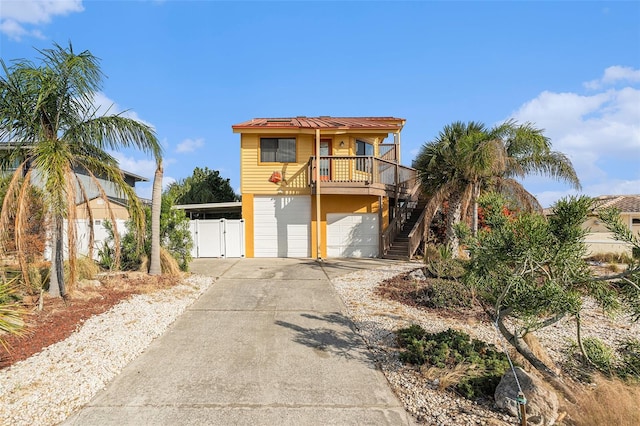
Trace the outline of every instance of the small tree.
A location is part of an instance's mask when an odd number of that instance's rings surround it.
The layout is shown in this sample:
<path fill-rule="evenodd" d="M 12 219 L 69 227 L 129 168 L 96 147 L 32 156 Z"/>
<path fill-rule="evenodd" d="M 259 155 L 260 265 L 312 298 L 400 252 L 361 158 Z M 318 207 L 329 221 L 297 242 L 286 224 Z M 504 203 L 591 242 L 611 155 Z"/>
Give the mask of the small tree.
<path fill-rule="evenodd" d="M 230 179 L 223 178 L 217 170 L 211 170 L 206 167 L 203 169 L 196 167 L 191 176 L 171 184 L 166 191 L 166 195 L 172 198 L 175 204 L 193 204 L 237 201 L 239 198 L 233 190 L 230 183 Z"/>
<path fill-rule="evenodd" d="M 160 245 L 167 250 L 178 263 L 182 270 L 186 271 L 191 260 L 191 251 L 193 244 L 189 227 L 189 221 L 183 210 L 173 209 L 171 199 L 163 194 L 160 218 Z M 140 236 L 133 223 L 129 221 L 126 224 L 127 233 L 120 239 L 121 265 L 122 269 L 127 270 L 139 269 L 142 263 L 143 257 L 149 258 L 151 254 L 151 209 L 147 207 L 145 211 L 146 217 L 144 233 Z M 114 266 L 112 261 L 114 250 L 113 228 L 106 226 L 109 236 L 100 250 L 100 265 L 109 269 Z M 141 246 L 138 242 L 141 237 L 144 242 Z"/>
<path fill-rule="evenodd" d="M 640 292 L 621 292 L 621 287 L 615 280 L 623 277 L 595 277 L 584 259 L 586 248 L 583 240 L 586 232 L 581 226 L 591 208 L 592 199 L 582 196 L 558 201 L 553 209 L 553 214 L 548 220 L 542 215 L 529 212 L 505 215 L 503 211 L 505 200 L 500 196 L 492 194 L 480 199 L 488 228 L 478 231 L 478 236 L 469 243 L 471 258 L 465 278 L 465 282 L 476 289 L 479 299 L 503 336 L 516 350 L 557 387 L 566 390 L 557 380 L 558 376 L 552 369 L 534 355 L 523 339 L 526 334 L 554 324 L 566 316 L 572 316 L 576 319 L 578 338 L 580 342 L 580 317 L 583 295 L 590 295 L 609 313 L 625 308 L 635 314 L 638 320 L 638 304 Z M 627 273 L 623 278 L 638 280 L 637 269 Z M 623 230 L 611 229 L 618 236 Z M 622 303 L 625 297 L 634 302 Z"/>

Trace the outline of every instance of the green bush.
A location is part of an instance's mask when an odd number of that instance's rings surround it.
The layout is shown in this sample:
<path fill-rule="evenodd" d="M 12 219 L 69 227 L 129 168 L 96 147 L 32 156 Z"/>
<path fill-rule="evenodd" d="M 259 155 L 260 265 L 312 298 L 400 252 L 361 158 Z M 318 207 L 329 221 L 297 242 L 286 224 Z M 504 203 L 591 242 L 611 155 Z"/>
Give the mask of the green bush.
<path fill-rule="evenodd" d="M 582 379 L 590 381 L 593 380 L 593 373 L 598 372 L 610 377 L 617 377 L 623 380 L 631 382 L 640 382 L 640 339 L 629 338 L 620 342 L 614 350 L 597 338 L 584 338 L 583 343 L 584 349 L 590 361 L 586 360 L 580 351 L 577 343 L 573 341 L 570 351 L 570 355 L 568 365 L 572 372 Z"/>
<path fill-rule="evenodd" d="M 425 275 L 437 278 L 452 279 L 460 278 L 464 273 L 465 262 L 460 259 L 454 259 L 449 247 L 443 245 L 437 246 L 433 244 L 427 244 L 425 247 L 425 253 L 424 257 L 425 267 Z"/>
<path fill-rule="evenodd" d="M 589 381 L 593 380 L 593 373 L 598 372 L 610 377 L 616 374 L 617 367 L 616 362 L 615 351 L 599 339 L 589 337 L 583 339 L 582 342 L 585 354 L 582 353 L 577 342 L 572 342 L 569 353 L 570 355 L 568 365 L 569 369 L 581 380 Z"/>
<path fill-rule="evenodd" d="M 465 364 L 474 367 L 467 369 L 468 373 L 456 384 L 455 388 L 457 392 L 470 399 L 485 396 L 492 396 L 502 376 L 509 367 L 509 363 L 505 354 L 499 351 L 493 346 L 479 340 L 470 338 L 466 333 L 451 329 L 438 333 L 428 333 L 417 324 L 397 331 L 398 343 L 402 350 L 399 355 L 400 361 L 415 365 L 427 365 L 451 369 L 460 364 Z"/>
<path fill-rule="evenodd" d="M 172 203 L 169 197 L 163 195 L 160 223 L 160 236 L 161 244 L 179 264 L 181 270 L 186 271 L 191 260 L 191 250 L 193 243 L 189 226 L 189 221 L 183 210 L 172 209 Z M 121 270 L 138 270 L 143 262 L 143 257 L 149 258 L 151 251 L 151 210 L 148 206 L 145 210 L 146 218 L 146 229 L 142 231 L 144 243 L 142 247 L 138 246 L 137 231 L 130 220 L 126 222 L 127 231 L 120 241 L 121 245 Z M 105 221 L 105 228 L 109 235 L 98 252 L 100 266 L 106 269 L 113 269 L 115 261 L 115 251 L 113 247 L 114 240 L 113 235 L 113 229 L 109 221 Z"/>
<path fill-rule="evenodd" d="M 584 349 L 588 358 L 598 370 L 610 376 L 614 362 L 614 351 L 598 338 L 584 338 L 583 343 Z"/>
<path fill-rule="evenodd" d="M 624 341 L 618 346 L 617 351 L 619 353 L 621 360 L 619 368 L 616 369 L 617 374 L 624 379 L 636 381 L 640 381 L 640 339 L 629 339 Z"/>

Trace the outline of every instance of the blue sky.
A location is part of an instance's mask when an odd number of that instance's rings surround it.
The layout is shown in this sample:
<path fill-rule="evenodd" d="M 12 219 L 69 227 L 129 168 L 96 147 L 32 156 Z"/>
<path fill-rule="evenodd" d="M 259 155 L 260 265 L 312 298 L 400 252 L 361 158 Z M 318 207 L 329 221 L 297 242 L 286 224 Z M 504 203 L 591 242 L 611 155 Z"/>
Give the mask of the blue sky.
<path fill-rule="evenodd" d="M 475 120 L 491 126 L 509 118 L 536 123 L 552 140 L 554 149 L 569 155 L 588 195 L 640 193 L 640 2 L 339 2 L 282 2 L 30 0 L 0 1 L 0 56 L 5 60 L 37 57 L 36 50 L 71 41 L 76 51 L 89 50 L 99 58 L 106 77 L 96 103 L 152 124 L 165 148 L 165 183 L 192 175 L 194 167 L 208 167 L 231 179 L 234 189 L 239 190 L 239 135 L 232 133 L 231 125 L 256 117 L 311 116 L 396 116 L 407 120 L 402 136 L 402 162 L 407 166 L 424 143 L 435 138 L 443 126 L 457 120 Z M 526 178 L 525 185 L 546 207 L 563 195 L 574 193 L 567 185 L 538 177 Z M 124 169 L 152 179 L 155 161 L 133 151 L 116 153 Z M 140 196 L 150 197 L 151 183 L 137 185 Z"/>

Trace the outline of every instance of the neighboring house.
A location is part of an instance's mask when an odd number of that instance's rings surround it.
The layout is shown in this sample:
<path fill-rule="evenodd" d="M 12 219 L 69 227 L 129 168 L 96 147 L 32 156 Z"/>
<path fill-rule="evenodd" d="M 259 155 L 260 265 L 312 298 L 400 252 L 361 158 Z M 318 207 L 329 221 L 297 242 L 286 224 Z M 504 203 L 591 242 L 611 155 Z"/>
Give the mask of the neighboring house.
<path fill-rule="evenodd" d="M 110 208 L 117 219 L 127 220 L 129 216 L 126 199 L 123 195 L 112 182 L 100 177 L 96 178 L 106 195 L 109 204 L 105 203 L 98 188 L 91 178 L 87 173 L 82 170 L 75 170 L 76 174 L 84 187 L 89 201 L 88 203 L 92 210 L 92 215 L 94 220 L 102 220 L 110 218 L 109 210 Z M 137 182 L 148 182 L 148 179 L 126 171 L 122 171 L 125 182 L 134 189 Z M 83 200 L 78 188 L 77 191 L 77 218 L 88 218 L 86 204 Z"/>
<path fill-rule="evenodd" d="M 405 119 L 390 117 L 299 117 L 290 118 L 257 118 L 232 126 L 234 133 L 240 133 L 242 214 L 246 226 L 245 245 L 247 257 L 379 257 L 386 253 L 393 238 L 390 229 L 399 230 L 398 226 L 389 226 L 398 220 L 400 208 L 404 208 L 417 197 L 416 170 L 400 165 L 400 133 L 405 123 Z"/>
<path fill-rule="evenodd" d="M 616 241 L 613 236 L 599 219 L 598 213 L 602 208 L 614 207 L 619 210 L 622 221 L 627 224 L 636 236 L 640 231 L 640 195 L 605 195 L 596 197 L 596 202 L 592 213 L 582 226 L 589 231 L 585 239 L 587 245 L 589 254 L 618 253 L 623 253 L 632 254 L 632 250 L 630 245 L 620 241 Z"/>
<path fill-rule="evenodd" d="M 110 209 L 115 217 L 119 233 L 123 234 L 125 230 L 125 222 L 129 217 L 126 198 L 111 181 L 100 177 L 96 177 L 107 198 L 106 203 L 93 179 L 83 169 L 76 169 L 75 171 L 84 188 L 88 202 L 84 201 L 78 184 L 77 188 L 76 205 L 78 248 L 78 252 L 82 254 L 88 254 L 89 230 L 87 204 L 91 208 L 95 235 L 94 247 L 99 247 L 107 236 L 107 232 L 103 226 L 104 220 L 111 220 Z M 0 146 L 0 176 L 12 175 L 23 160 L 18 156 L 10 156 L 16 149 L 20 149 L 19 145 L 3 142 Z M 146 182 L 148 179 L 126 171 L 122 171 L 126 183 L 134 189 L 137 182 Z M 32 177 L 32 182 L 36 182 L 40 178 L 36 175 Z M 44 256 L 49 257 L 48 249 Z"/>
<path fill-rule="evenodd" d="M 83 169 L 76 169 L 75 173 L 85 189 L 89 205 L 93 210 L 93 216 L 94 220 L 110 219 L 108 209 L 110 207 L 114 213 L 117 219 L 121 219 L 125 220 L 129 218 L 126 199 L 113 183 L 106 179 L 97 176 L 96 179 L 104 191 L 109 201 L 109 206 L 108 208 L 101 196 L 101 194 L 93 180 Z M 0 176 L 12 175 L 22 162 L 24 157 L 10 155 L 21 148 L 18 144 L 3 142 L 0 145 Z M 86 202 L 84 201 L 78 184 L 77 189 L 77 214 L 78 218 L 83 219 L 88 217 L 86 210 Z M 137 182 L 147 182 L 148 179 L 126 171 L 122 171 L 126 183 L 134 189 Z M 32 178 L 32 182 L 37 182 L 38 177 L 37 175 Z"/>

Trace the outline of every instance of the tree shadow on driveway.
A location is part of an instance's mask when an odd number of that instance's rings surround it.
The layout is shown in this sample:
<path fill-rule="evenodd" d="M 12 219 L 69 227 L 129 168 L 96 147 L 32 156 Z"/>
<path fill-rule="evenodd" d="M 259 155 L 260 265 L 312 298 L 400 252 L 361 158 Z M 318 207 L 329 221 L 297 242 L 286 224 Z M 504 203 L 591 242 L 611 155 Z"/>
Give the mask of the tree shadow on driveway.
<path fill-rule="evenodd" d="M 374 368 L 373 358 L 360 335 L 354 331 L 352 322 L 346 317 L 339 313 L 331 313 L 316 315 L 304 313 L 300 315 L 304 319 L 305 326 L 279 320 L 275 321 L 275 324 L 295 331 L 294 341 L 313 349 L 316 354 L 321 357 L 339 356 L 351 360 L 359 360 Z M 315 327 L 307 326 L 309 320 L 322 323 Z"/>

